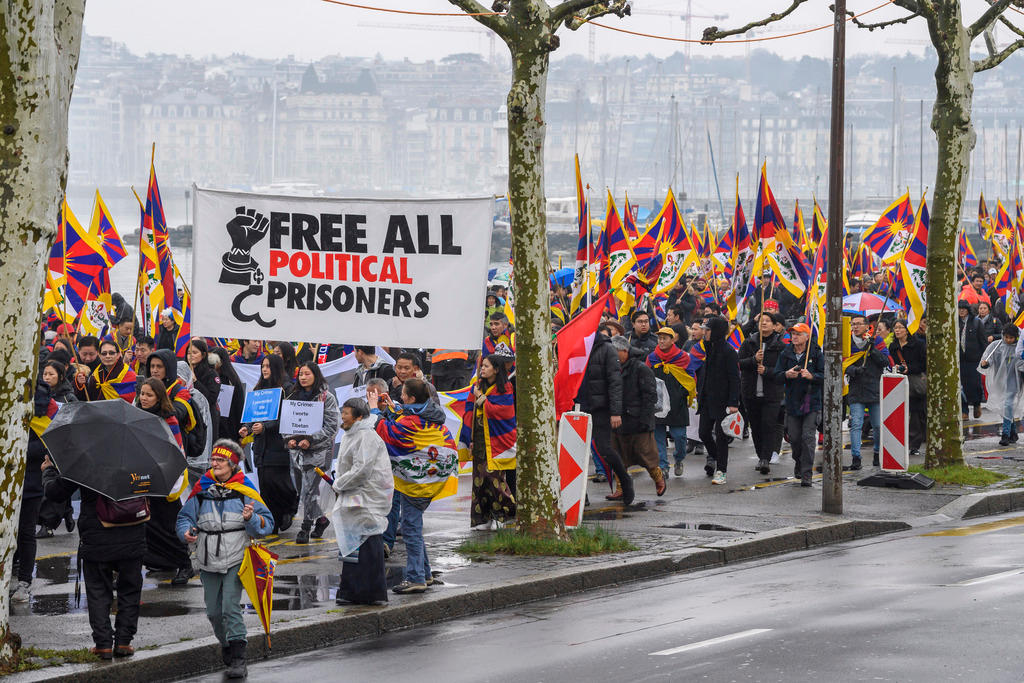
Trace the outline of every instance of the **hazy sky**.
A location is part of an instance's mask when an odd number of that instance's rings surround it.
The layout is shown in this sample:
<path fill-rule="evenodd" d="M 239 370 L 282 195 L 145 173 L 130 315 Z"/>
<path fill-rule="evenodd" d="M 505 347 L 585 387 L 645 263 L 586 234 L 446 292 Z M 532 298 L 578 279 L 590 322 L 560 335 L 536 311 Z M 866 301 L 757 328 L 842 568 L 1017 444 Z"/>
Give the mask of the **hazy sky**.
<path fill-rule="evenodd" d="M 312 0 L 97 0 L 87 4 L 84 27 L 89 34 L 113 37 L 136 53 L 159 52 L 201 56 L 240 53 L 273 58 L 291 55 L 305 61 L 333 54 L 361 56 L 383 55 L 387 59 L 408 58 L 415 61 L 436 59 L 455 52 L 489 52 L 488 37 L 480 32 L 446 30 L 452 27 L 467 29 L 481 28 L 472 18 L 411 16 L 363 10 Z M 661 57 L 686 49 L 683 43 L 636 37 L 597 28 L 586 27 L 576 32 L 561 29 L 559 55 L 574 53 L 587 55 L 590 31 L 596 32 L 596 55 L 653 55 Z M 870 33 L 848 24 L 849 53 L 921 54 L 928 37 L 922 20 L 916 19 L 908 26 L 898 26 Z M 734 26 L 788 6 L 789 0 L 692 0 L 693 15 L 729 14 L 727 19 L 696 17 L 692 21 L 693 39 L 698 37 L 706 25 Z M 634 16 L 621 20 L 613 16 L 601 22 L 649 33 L 685 37 L 685 23 L 679 18 L 649 12 L 685 11 L 687 0 L 633 0 Z M 802 36 L 756 43 L 752 47 L 770 49 L 790 58 L 805 55 L 831 56 L 831 28 Z M 829 0 L 812 0 L 769 30 L 780 33 L 830 24 Z M 360 4 L 419 11 L 454 12 L 456 8 L 444 0 L 354 0 Z M 709 47 L 693 45 L 693 55 L 743 55 L 746 47 L 739 45 Z M 878 21 L 903 15 L 903 11 L 891 5 L 865 16 L 863 21 Z M 848 10 L 860 12 L 876 6 L 884 0 L 848 0 Z M 966 17 L 978 16 L 984 0 L 964 0 Z M 1008 31 L 996 38 L 1008 43 Z"/>

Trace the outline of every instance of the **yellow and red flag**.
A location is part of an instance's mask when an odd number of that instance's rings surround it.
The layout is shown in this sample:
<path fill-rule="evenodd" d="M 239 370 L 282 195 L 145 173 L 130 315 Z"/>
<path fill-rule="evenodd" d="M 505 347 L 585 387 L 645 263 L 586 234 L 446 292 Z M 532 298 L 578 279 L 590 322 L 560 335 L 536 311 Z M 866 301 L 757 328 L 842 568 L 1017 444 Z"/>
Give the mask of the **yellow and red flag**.
<path fill-rule="evenodd" d="M 278 555 L 272 552 L 265 546 L 252 541 L 245 551 L 243 559 L 238 571 L 238 576 L 256 611 L 264 628 L 267 645 L 270 648 L 270 621 L 272 609 L 273 591 L 273 581 Z"/>

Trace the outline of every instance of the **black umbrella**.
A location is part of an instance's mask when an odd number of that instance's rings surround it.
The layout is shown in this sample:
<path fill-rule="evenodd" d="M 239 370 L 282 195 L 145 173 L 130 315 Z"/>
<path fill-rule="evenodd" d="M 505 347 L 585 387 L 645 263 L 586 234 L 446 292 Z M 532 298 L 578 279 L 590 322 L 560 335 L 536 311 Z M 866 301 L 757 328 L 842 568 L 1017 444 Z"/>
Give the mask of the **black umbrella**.
<path fill-rule="evenodd" d="M 186 469 L 186 460 L 167 423 L 160 417 L 140 409 L 121 399 L 99 401 L 67 403 L 59 411 L 41 437 L 62 477 L 117 501 L 140 496 L 168 496 Z"/>

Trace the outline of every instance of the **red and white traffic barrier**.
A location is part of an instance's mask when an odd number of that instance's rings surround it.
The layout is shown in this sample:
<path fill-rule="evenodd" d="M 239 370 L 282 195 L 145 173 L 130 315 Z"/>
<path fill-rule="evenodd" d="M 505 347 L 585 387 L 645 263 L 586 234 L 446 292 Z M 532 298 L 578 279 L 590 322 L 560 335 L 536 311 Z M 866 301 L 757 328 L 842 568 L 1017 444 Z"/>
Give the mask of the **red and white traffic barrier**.
<path fill-rule="evenodd" d="M 881 413 L 881 436 L 880 449 L 882 470 L 888 472 L 906 472 L 909 465 L 908 431 L 909 421 L 909 381 L 906 375 L 885 373 L 880 379 Z"/>
<path fill-rule="evenodd" d="M 560 510 L 565 516 L 565 524 L 567 528 L 575 528 L 581 524 L 588 480 L 588 472 L 590 461 L 590 448 L 592 429 L 592 421 L 589 413 L 570 411 L 563 414 L 559 422 L 558 439 L 558 447 L 560 486 Z"/>

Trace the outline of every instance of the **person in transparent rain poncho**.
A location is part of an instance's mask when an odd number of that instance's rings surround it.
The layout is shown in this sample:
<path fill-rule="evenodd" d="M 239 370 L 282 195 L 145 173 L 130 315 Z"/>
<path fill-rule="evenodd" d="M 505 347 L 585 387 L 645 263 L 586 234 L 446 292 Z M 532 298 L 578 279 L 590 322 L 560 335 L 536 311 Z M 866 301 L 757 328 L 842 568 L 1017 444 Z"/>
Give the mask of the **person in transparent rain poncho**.
<path fill-rule="evenodd" d="M 1018 440 L 1016 417 L 1022 413 L 1022 387 L 1021 374 L 1024 368 L 1019 328 L 1008 322 L 1002 329 L 1001 338 L 992 342 L 983 353 L 978 369 L 983 376 L 988 395 L 988 404 L 992 409 L 1001 411 L 1002 423 L 1000 445 L 1006 446 Z"/>

